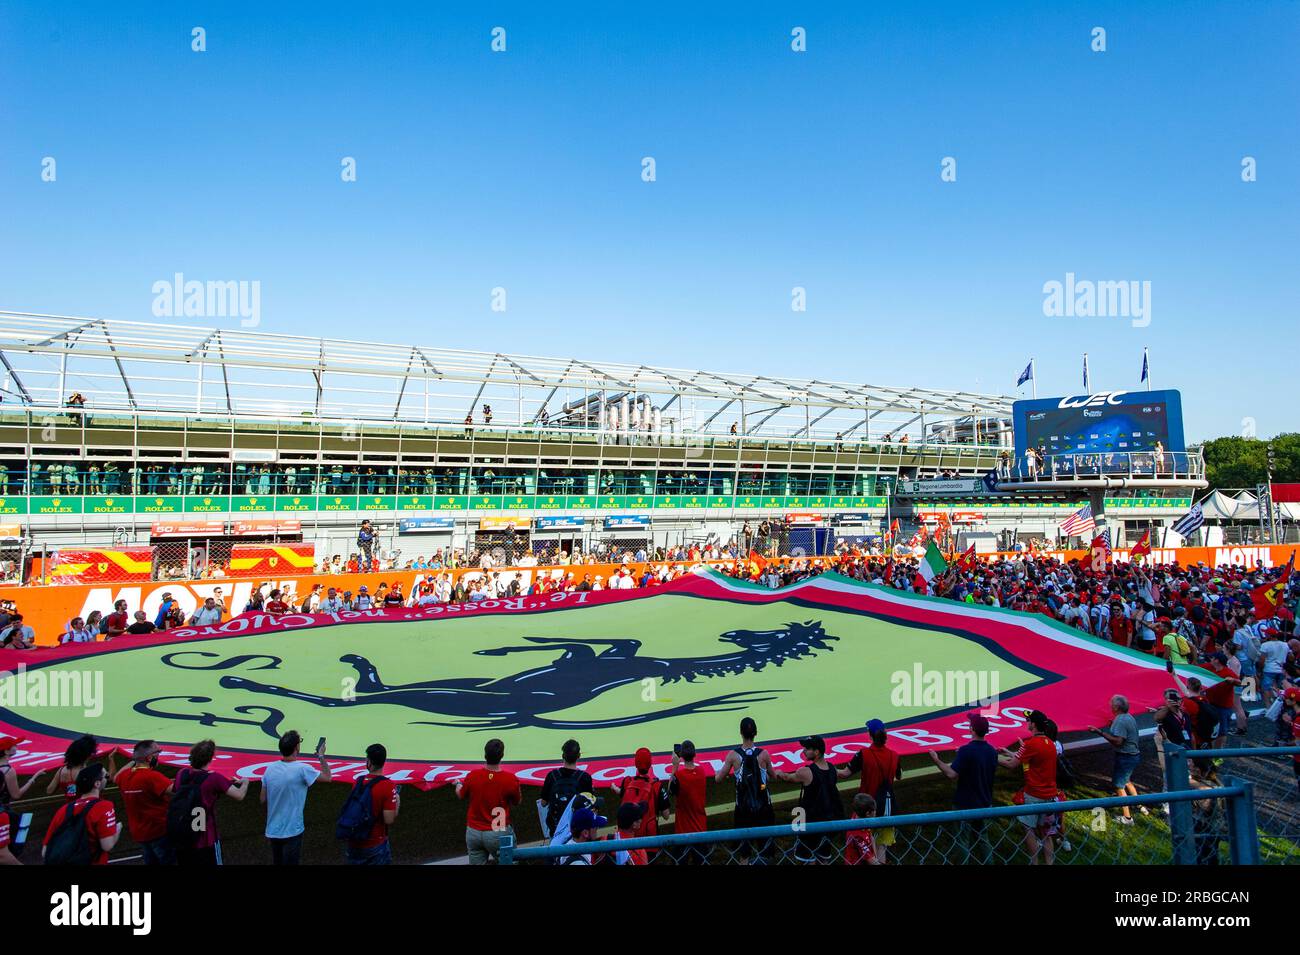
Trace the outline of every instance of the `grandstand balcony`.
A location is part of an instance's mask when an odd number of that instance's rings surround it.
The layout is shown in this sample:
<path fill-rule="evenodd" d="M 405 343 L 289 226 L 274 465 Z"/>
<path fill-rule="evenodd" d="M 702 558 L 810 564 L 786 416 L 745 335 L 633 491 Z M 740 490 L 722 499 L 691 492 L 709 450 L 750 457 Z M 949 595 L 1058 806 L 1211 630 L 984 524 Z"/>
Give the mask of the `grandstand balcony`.
<path fill-rule="evenodd" d="M 1124 489 L 1183 490 L 1208 487 L 1204 459 L 1200 447 L 1183 452 L 1163 452 L 1063 453 L 1045 455 L 1041 466 L 1021 455 L 1012 466 L 998 465 L 996 486 L 1001 491 L 1119 490 Z"/>

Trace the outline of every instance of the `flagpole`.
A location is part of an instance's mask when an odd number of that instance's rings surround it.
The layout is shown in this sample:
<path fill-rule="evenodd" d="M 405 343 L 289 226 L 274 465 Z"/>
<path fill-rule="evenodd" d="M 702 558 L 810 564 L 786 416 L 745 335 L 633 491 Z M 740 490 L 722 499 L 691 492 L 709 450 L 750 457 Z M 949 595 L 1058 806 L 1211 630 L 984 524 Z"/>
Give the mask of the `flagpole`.
<path fill-rule="evenodd" d="M 1084 385 L 1086 393 L 1090 395 L 1091 393 L 1091 388 L 1089 371 L 1088 366 L 1088 355 L 1085 351 L 1083 358 Z"/>
<path fill-rule="evenodd" d="M 1151 382 L 1151 372 L 1149 363 L 1148 348 L 1144 346 L 1144 368 L 1146 375 L 1146 381 L 1147 391 L 1150 392 L 1152 387 Z"/>
<path fill-rule="evenodd" d="M 1036 372 L 1035 359 L 1031 358 L 1030 367 L 1033 399 L 1037 399 L 1037 393 Z"/>

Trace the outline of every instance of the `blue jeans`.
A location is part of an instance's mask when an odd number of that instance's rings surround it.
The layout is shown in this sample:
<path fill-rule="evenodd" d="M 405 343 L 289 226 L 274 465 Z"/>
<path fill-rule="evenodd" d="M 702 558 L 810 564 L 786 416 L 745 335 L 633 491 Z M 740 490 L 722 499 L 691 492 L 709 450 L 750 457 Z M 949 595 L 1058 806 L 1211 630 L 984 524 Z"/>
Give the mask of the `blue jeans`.
<path fill-rule="evenodd" d="M 176 861 L 174 851 L 166 836 L 157 839 L 139 844 L 145 865 L 174 865 Z"/>
<path fill-rule="evenodd" d="M 389 840 L 385 841 L 377 846 L 360 848 L 349 845 L 346 850 L 346 860 L 348 865 L 391 865 L 391 852 Z"/>

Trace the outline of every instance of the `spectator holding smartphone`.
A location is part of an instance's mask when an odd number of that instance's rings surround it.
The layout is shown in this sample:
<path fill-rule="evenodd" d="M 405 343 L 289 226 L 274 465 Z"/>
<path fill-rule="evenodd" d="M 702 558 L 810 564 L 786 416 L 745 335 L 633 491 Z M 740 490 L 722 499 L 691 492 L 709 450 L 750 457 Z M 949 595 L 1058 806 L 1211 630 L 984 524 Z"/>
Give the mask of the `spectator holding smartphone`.
<path fill-rule="evenodd" d="M 302 840 L 305 829 L 303 814 L 308 790 L 318 779 L 329 783 L 332 778 L 330 768 L 325 758 L 325 738 L 321 738 L 315 753 L 318 768 L 300 760 L 301 736 L 296 730 L 290 730 L 279 739 L 280 761 L 269 766 L 263 774 L 260 800 L 267 808 L 266 837 L 270 843 L 273 865 L 298 865 L 300 861 Z"/>

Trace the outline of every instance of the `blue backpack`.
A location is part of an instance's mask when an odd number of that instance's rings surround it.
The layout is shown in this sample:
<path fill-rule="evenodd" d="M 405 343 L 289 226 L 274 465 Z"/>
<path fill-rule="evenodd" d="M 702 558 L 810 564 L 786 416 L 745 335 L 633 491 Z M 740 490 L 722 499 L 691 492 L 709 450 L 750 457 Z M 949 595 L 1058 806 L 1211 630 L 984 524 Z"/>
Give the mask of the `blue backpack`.
<path fill-rule="evenodd" d="M 364 777 L 355 783 L 340 812 L 336 825 L 336 838 L 342 840 L 361 840 L 368 837 L 375 822 L 371 793 L 375 784 L 387 777 L 376 776 L 371 778 Z"/>

